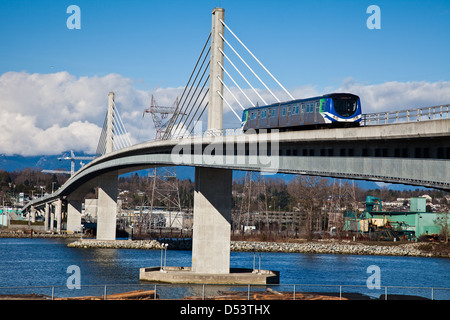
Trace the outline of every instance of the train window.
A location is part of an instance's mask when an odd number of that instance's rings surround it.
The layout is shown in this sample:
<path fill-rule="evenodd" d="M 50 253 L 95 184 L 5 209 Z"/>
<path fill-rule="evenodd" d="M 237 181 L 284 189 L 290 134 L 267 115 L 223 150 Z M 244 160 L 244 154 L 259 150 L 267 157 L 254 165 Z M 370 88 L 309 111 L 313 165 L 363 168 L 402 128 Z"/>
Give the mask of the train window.
<path fill-rule="evenodd" d="M 284 106 L 282 110 L 282 115 L 285 116 L 286 116 L 286 109 Z"/>
<path fill-rule="evenodd" d="M 338 96 L 340 97 L 335 97 L 333 98 L 334 106 L 335 111 L 340 115 L 344 117 L 348 117 L 352 115 L 356 112 L 357 108 L 357 99 L 352 97 L 346 96 Z"/>
<path fill-rule="evenodd" d="M 289 105 L 287 108 L 288 112 L 288 116 L 292 115 L 291 114 L 291 108 Z"/>
<path fill-rule="evenodd" d="M 301 112 L 304 113 L 305 111 L 305 105 L 303 104 L 301 104 Z"/>
<path fill-rule="evenodd" d="M 253 112 L 252 111 L 250 119 L 251 118 L 253 121 L 255 118 L 255 113 Z"/>
<path fill-rule="evenodd" d="M 261 113 L 261 118 L 264 119 L 267 117 L 267 110 L 263 110 Z"/>

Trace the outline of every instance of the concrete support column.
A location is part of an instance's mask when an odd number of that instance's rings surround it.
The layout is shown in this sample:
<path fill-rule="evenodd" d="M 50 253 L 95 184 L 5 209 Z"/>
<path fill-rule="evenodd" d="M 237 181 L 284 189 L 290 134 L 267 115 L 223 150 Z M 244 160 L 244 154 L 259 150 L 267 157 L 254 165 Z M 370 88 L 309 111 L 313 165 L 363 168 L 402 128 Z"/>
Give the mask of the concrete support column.
<path fill-rule="evenodd" d="M 224 25 L 220 22 L 220 18 L 223 22 L 225 10 L 222 8 L 215 8 L 212 13 L 211 47 L 210 60 L 209 96 L 208 111 L 208 130 L 222 130 L 223 126 L 223 101 L 217 92 L 219 92 L 223 97 L 223 86 L 219 78 L 223 80 L 223 71 L 219 64 L 220 63 L 223 67 L 223 62 L 224 58 L 220 50 L 224 51 L 224 42 L 220 35 L 224 36 Z"/>
<path fill-rule="evenodd" d="M 30 218 L 32 218 L 28 220 L 32 222 L 34 223 L 35 222 L 36 214 L 36 208 L 33 206 L 31 206 L 30 213 Z"/>
<path fill-rule="evenodd" d="M 55 206 L 53 202 L 50 208 L 51 212 L 50 210 L 50 227 L 49 227 L 51 232 L 55 231 L 54 230 L 55 213 Z"/>
<path fill-rule="evenodd" d="M 67 202 L 67 231 L 72 232 L 82 232 L 81 218 L 82 206 L 83 200 L 73 199 L 69 198 Z"/>
<path fill-rule="evenodd" d="M 97 239 L 102 240 L 115 240 L 116 236 L 116 227 L 117 205 L 118 172 L 116 171 L 101 175 L 98 180 L 98 197 L 97 220 Z"/>
<path fill-rule="evenodd" d="M 56 232 L 59 234 L 61 231 L 62 212 L 62 201 L 63 200 L 59 199 L 58 200 L 54 202 L 55 208 L 55 216 L 57 224 L 56 227 Z"/>
<path fill-rule="evenodd" d="M 194 215 L 192 255 L 192 271 L 199 273 L 224 274 L 229 273 L 230 267 L 230 247 L 231 225 L 232 185 L 232 171 L 223 169 L 207 168 L 195 167 Z"/>
<path fill-rule="evenodd" d="M 44 213 L 44 222 L 45 230 L 46 232 L 50 230 L 50 225 L 49 227 L 50 221 L 50 204 L 48 203 L 45 204 Z"/>

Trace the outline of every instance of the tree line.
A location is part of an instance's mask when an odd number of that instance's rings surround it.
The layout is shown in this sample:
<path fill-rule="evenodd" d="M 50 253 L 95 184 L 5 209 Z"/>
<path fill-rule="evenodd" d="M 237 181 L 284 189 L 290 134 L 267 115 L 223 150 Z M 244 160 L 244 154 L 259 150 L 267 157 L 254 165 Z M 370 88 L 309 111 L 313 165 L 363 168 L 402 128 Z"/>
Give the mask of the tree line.
<path fill-rule="evenodd" d="M 449 193 L 438 190 L 429 189 L 425 191 L 420 189 L 408 190 L 394 190 L 386 188 L 368 189 L 363 189 L 351 181 L 310 176 L 297 175 L 288 181 L 278 177 L 264 176 L 255 173 L 233 179 L 233 209 L 250 211 L 254 212 L 263 210 L 274 211 L 285 211 L 306 210 L 313 213 L 331 201 L 338 199 L 340 207 L 349 207 L 355 203 L 363 203 L 367 195 L 372 195 L 386 201 L 393 201 L 399 198 L 407 198 L 420 196 L 426 193 L 434 199 L 443 197 Z M 33 168 L 27 168 L 10 172 L 0 169 L 0 199 L 10 202 L 21 192 L 28 196 L 49 193 L 59 188 L 70 176 L 62 174 L 45 173 Z M 150 177 L 136 174 L 120 176 L 118 180 L 119 191 L 125 191 L 128 196 L 124 204 L 130 208 L 142 205 L 143 197 L 150 197 L 152 182 Z M 189 209 L 193 207 L 193 198 L 195 183 L 189 179 L 178 179 L 177 183 L 181 209 Z M 96 194 L 93 190 L 90 198 Z"/>

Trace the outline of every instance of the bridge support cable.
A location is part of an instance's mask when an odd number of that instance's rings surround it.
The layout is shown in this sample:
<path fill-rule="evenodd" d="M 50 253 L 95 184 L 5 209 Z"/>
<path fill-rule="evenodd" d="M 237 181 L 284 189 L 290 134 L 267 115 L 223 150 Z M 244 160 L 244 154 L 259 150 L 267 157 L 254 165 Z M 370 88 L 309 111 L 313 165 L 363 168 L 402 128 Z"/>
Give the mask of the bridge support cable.
<path fill-rule="evenodd" d="M 226 74 L 233 82 L 240 91 L 247 99 L 249 101 L 250 105 L 252 105 L 254 104 L 241 88 L 236 82 L 234 79 L 223 66 L 220 62 L 218 62 L 220 66 L 222 69 Z M 241 106 L 241 107 L 243 106 L 239 103 Z"/>
<path fill-rule="evenodd" d="M 194 120 L 197 113 L 204 101 L 209 92 L 209 89 L 207 89 L 201 101 L 198 105 L 193 115 L 188 123 L 185 127 L 185 131 L 184 131 L 182 136 L 188 131 L 190 126 L 191 126 L 192 121 Z M 204 112 L 207 107 L 209 102 L 207 102 L 199 116 L 196 119 L 192 128 L 189 132 L 190 135 L 195 128 L 198 122 L 201 118 Z"/>
<path fill-rule="evenodd" d="M 203 91 L 205 86 L 209 79 L 209 73 L 208 75 L 203 83 L 203 84 L 200 90 L 197 95 L 197 91 L 207 71 L 210 64 L 210 62 L 209 61 L 204 69 L 202 74 L 192 94 L 190 97 L 189 101 L 185 108 L 181 118 L 178 122 L 174 131 L 175 134 L 179 132 L 179 127 L 181 125 L 180 131 L 184 125 L 185 126 L 186 122 L 188 122 L 191 116 L 192 110 L 193 110 L 195 105 Z M 191 87 L 189 91 L 189 95 L 191 90 L 193 87 Z M 183 119 L 184 115 L 186 115 L 185 119 Z M 191 104 L 193 100 L 194 102 L 195 103 Z M 201 70 L 203 69 L 199 69 L 199 73 Z M 188 95 L 186 98 L 186 99 L 190 96 Z M 195 101 L 194 99 L 195 96 Z"/>
<path fill-rule="evenodd" d="M 129 137 L 129 134 L 124 125 L 119 112 L 117 106 L 113 100 L 113 127 L 112 131 L 114 135 L 113 144 L 114 150 L 118 150 L 133 145 Z M 96 156 L 100 156 L 106 153 L 107 138 L 108 122 L 108 114 L 106 114 L 96 151 Z"/>
<path fill-rule="evenodd" d="M 187 89 L 190 88 L 190 83 L 193 76 L 202 57 L 205 50 L 206 49 L 211 37 L 211 33 L 210 33 L 201 52 L 199 57 L 198 58 L 193 70 L 185 87 L 176 107 L 174 114 L 170 120 L 164 135 L 162 139 L 166 139 L 170 137 L 170 133 L 173 126 L 176 122 L 179 114 L 181 113 L 180 110 L 180 105 L 181 103 L 181 108 L 183 108 L 185 100 L 184 100 L 183 104 L 182 102 Z M 210 46 L 205 56 L 207 57 L 209 53 L 210 50 Z M 204 61 L 205 60 L 203 60 L 202 65 Z"/>
<path fill-rule="evenodd" d="M 206 57 L 208 57 L 211 49 L 208 45 L 210 41 L 211 37 L 211 32 L 209 34 L 202 50 L 192 71 L 188 81 L 179 100 L 174 113 L 167 126 L 167 128 L 162 138 L 164 140 L 170 139 L 173 127 L 177 124 L 178 118 L 180 114 L 184 115 L 183 109 L 188 109 L 184 107 L 184 106 L 191 89 L 192 89 L 191 81 L 196 73 L 193 83 L 195 83 L 195 80 L 200 72 L 202 68 L 205 61 Z M 199 65 L 200 61 L 202 61 L 198 71 L 196 72 L 197 68 Z M 204 58 L 202 59 L 205 52 L 206 48 L 208 48 Z"/>
<path fill-rule="evenodd" d="M 197 124 L 200 120 L 203 115 L 203 114 L 207 108 L 209 104 L 209 101 L 207 101 L 202 111 L 196 120 L 191 129 L 189 133 L 192 134 L 197 125 Z M 207 92 L 208 94 L 208 91 Z"/>
<path fill-rule="evenodd" d="M 277 101 L 278 102 L 280 103 L 281 102 L 276 96 L 261 79 L 246 62 L 241 56 L 228 41 L 224 38 L 222 34 L 219 34 L 220 36 L 224 41 L 232 50 L 239 58 L 252 73 L 261 83 Z"/>
<path fill-rule="evenodd" d="M 118 135 L 115 135 L 114 144 L 117 140 L 117 144 L 115 150 L 118 150 L 122 148 L 128 147 L 132 145 L 132 143 L 129 137 L 129 134 L 124 125 L 122 120 L 118 109 L 116 104 L 114 102 L 114 119 L 117 119 L 117 121 L 114 121 L 114 132 L 118 132 Z"/>
<path fill-rule="evenodd" d="M 231 106 L 228 102 L 223 96 L 220 92 L 221 91 L 217 91 L 218 94 L 222 99 L 228 106 L 236 116 L 239 119 L 237 120 L 241 120 L 241 118 L 239 116 Z"/>
<path fill-rule="evenodd" d="M 235 100 L 238 103 L 242 110 L 246 110 L 245 109 L 240 102 L 235 96 L 233 93 L 223 81 L 220 77 L 218 79 L 227 90 L 230 94 Z"/>
<path fill-rule="evenodd" d="M 223 51 L 224 50 L 220 50 L 220 51 L 222 54 L 227 60 L 234 68 L 245 81 L 251 88 L 255 93 L 264 103 L 265 104 L 267 104 L 260 94 L 257 91 L 250 83 L 247 79 L 234 64 L 230 59 Z"/>
<path fill-rule="evenodd" d="M 97 147 L 96 152 L 96 156 L 100 156 L 105 154 L 106 150 L 106 135 L 107 119 L 107 115 L 105 115 L 105 117 L 102 129 Z"/>
<path fill-rule="evenodd" d="M 245 45 L 236 35 L 224 22 L 221 18 L 220 21 L 225 27 L 236 39 L 247 51 L 258 63 L 269 75 L 284 91 L 293 101 L 295 99 L 270 72 L 256 57 Z"/>

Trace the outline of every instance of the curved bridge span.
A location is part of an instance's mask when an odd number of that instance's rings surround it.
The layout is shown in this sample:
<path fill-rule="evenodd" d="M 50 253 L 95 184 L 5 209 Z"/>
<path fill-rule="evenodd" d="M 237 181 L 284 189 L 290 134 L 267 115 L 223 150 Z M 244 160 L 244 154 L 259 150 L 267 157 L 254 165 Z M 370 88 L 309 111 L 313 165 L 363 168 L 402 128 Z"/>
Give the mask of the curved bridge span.
<path fill-rule="evenodd" d="M 340 129 L 331 129 L 273 133 L 247 134 L 224 136 L 205 136 L 171 140 L 146 142 L 116 151 L 98 158 L 81 169 L 53 194 L 27 204 L 25 209 L 32 205 L 36 206 L 61 197 L 67 197 L 86 185 L 92 185 L 100 175 L 110 172 L 120 174 L 157 166 L 180 166 L 207 167 L 234 170 L 263 171 L 270 173 L 290 173 L 388 182 L 430 187 L 450 191 L 450 163 L 447 159 L 450 155 L 450 119 L 436 121 Z"/>

